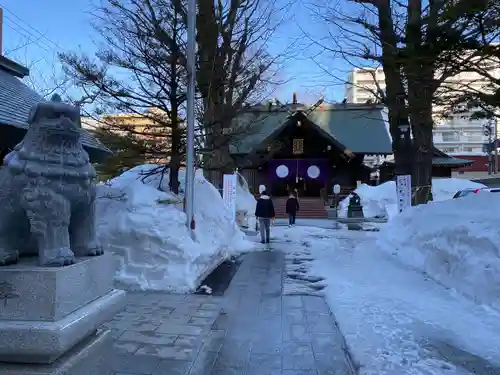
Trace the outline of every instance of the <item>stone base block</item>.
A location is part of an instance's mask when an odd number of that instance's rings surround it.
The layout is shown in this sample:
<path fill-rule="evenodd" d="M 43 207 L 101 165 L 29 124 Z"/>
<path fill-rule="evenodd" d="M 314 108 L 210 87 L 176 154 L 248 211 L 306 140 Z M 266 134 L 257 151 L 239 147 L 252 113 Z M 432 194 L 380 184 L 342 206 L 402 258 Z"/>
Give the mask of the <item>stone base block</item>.
<path fill-rule="evenodd" d="M 0 363 L 0 375 L 111 375 L 110 357 L 112 352 L 112 340 L 110 331 L 100 331 L 99 333 L 93 334 L 75 346 L 63 356 L 53 363 L 48 365 L 34 364 L 20 364 Z"/>
<path fill-rule="evenodd" d="M 27 321 L 57 321 L 69 314 L 113 290 L 113 278 L 116 268 L 112 253 L 106 253 L 101 256 L 93 257 L 78 258 L 75 264 L 63 267 L 38 267 L 36 258 L 21 258 L 18 264 L 4 267 L 0 267 L 0 299 L 5 300 L 0 311 L 0 320 Z"/>
<path fill-rule="evenodd" d="M 125 301 L 125 292 L 121 290 L 113 290 L 108 293 L 57 321 L 52 322 L 42 321 L 22 321 L 0 320 L 0 361 L 12 363 L 52 363 L 90 334 L 95 331 L 105 322 L 111 319 L 115 314 L 123 309 Z"/>

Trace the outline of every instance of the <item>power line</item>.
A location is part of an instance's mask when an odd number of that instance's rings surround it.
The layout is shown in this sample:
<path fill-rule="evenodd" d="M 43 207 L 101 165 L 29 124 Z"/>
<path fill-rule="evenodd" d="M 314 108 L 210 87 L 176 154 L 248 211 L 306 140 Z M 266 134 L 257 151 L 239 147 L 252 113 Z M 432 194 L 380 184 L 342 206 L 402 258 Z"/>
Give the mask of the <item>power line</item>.
<path fill-rule="evenodd" d="M 16 47 L 9 51 L 9 53 L 12 53 L 27 46 L 31 44 L 35 44 L 47 52 L 51 51 L 50 47 L 45 46 L 40 44 L 38 40 L 33 40 L 30 36 L 30 34 L 26 34 L 22 32 L 17 28 L 14 27 L 7 23 L 4 24 L 13 31 L 19 34 L 23 38 L 28 40 L 29 41 L 21 46 L 17 47 Z"/>
<path fill-rule="evenodd" d="M 27 26 L 27 28 L 21 25 L 17 22 L 12 19 L 5 18 L 15 25 L 24 31 L 29 35 L 34 37 L 37 42 L 33 42 L 40 46 L 38 42 L 42 41 L 44 45 L 50 49 L 50 50 L 55 51 L 56 49 L 60 51 L 63 50 L 59 45 L 44 34 L 35 28 L 30 25 L 20 17 L 0 3 L 0 7 L 7 11 L 12 16 L 23 24 Z M 34 35 L 33 32 L 38 34 L 38 36 Z M 22 35 L 19 31 L 14 29 L 14 30 L 18 32 Z M 30 30 L 26 29 L 29 28 Z M 34 32 L 29 31 L 31 30 Z M 49 42 L 50 44 L 46 43 Z M 46 48 L 41 47 L 44 49 Z"/>
<path fill-rule="evenodd" d="M 5 10 L 6 10 L 15 18 L 25 25 L 34 32 L 40 36 L 38 37 L 44 39 L 53 45 L 56 49 L 61 50 L 63 49 L 55 42 L 49 38 L 44 34 L 38 30 L 33 27 L 28 23 L 18 16 L 13 12 L 0 3 L 0 7 L 1 7 Z M 24 31 L 25 30 L 32 35 L 32 33 L 31 33 L 23 27 Z M 15 22 L 11 20 L 11 22 L 15 23 Z"/>

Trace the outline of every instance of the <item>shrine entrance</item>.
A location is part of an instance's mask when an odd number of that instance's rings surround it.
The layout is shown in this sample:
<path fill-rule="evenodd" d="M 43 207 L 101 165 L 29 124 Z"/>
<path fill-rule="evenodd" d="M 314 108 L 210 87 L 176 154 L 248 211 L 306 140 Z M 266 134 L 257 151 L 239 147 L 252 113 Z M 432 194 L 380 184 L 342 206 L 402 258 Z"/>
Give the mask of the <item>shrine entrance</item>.
<path fill-rule="evenodd" d="M 267 186 L 271 189 L 270 193 L 275 197 L 281 197 L 288 196 L 290 192 L 296 189 L 300 197 L 321 197 L 321 189 L 325 187 L 328 180 L 329 173 L 327 159 L 280 159 L 270 161 L 267 168 L 268 178 L 268 182 Z"/>

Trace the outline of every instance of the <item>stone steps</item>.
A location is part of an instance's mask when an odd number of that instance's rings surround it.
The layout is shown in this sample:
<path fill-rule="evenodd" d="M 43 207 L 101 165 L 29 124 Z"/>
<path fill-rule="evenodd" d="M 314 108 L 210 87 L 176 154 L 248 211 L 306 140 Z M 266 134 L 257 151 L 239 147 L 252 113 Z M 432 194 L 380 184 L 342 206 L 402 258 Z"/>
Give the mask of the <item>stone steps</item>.
<path fill-rule="evenodd" d="M 299 219 L 303 218 L 304 219 L 310 218 L 319 219 L 324 219 L 328 218 L 328 214 L 326 208 L 322 199 L 318 198 L 299 198 L 300 211 L 298 212 L 297 217 Z M 273 201 L 275 208 L 276 218 L 287 218 L 286 209 L 286 202 L 287 198 L 274 198 Z"/>

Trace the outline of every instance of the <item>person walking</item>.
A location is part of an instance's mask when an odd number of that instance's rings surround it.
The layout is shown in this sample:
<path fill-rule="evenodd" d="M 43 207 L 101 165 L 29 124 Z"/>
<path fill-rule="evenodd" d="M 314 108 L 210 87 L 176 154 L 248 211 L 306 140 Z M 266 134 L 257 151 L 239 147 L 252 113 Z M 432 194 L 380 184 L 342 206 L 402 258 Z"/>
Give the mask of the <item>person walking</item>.
<path fill-rule="evenodd" d="M 257 202 L 255 211 L 255 215 L 258 219 L 261 237 L 261 243 L 270 243 L 270 232 L 271 222 L 275 217 L 275 211 L 273 203 L 270 197 L 265 190 L 261 194 Z"/>
<path fill-rule="evenodd" d="M 293 193 L 290 193 L 289 197 L 286 202 L 286 214 L 288 215 L 289 221 L 289 227 L 294 226 L 295 224 L 297 212 L 299 211 L 299 204 L 298 200 L 294 195 Z"/>

